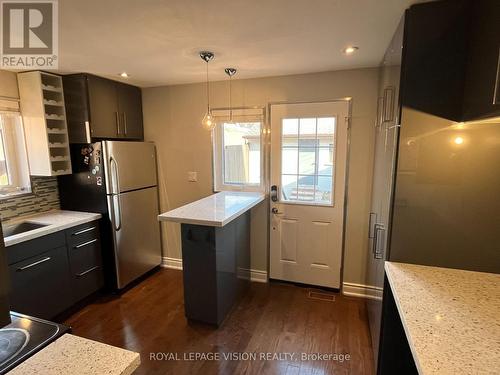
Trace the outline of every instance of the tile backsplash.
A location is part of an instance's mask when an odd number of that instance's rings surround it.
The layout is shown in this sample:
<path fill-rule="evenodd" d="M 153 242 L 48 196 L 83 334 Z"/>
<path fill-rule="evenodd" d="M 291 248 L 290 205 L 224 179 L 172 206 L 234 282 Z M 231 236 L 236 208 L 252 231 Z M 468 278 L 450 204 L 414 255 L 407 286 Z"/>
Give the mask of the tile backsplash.
<path fill-rule="evenodd" d="M 59 195 L 57 182 L 57 178 L 53 177 L 36 177 L 32 176 L 32 193 L 10 198 L 0 200 L 0 216 L 3 222 L 16 218 L 20 216 L 32 214 L 60 208 Z"/>

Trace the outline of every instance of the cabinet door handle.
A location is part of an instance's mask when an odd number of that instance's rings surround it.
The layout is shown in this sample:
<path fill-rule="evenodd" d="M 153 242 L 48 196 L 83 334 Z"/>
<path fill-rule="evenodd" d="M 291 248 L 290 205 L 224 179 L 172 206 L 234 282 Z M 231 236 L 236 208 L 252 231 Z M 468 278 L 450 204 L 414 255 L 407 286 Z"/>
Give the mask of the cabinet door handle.
<path fill-rule="evenodd" d="M 15 271 L 20 272 L 38 265 L 46 262 L 52 259 L 50 258 L 52 257 L 46 257 L 42 259 L 35 262 L 29 264 L 25 266 L 19 268 Z"/>
<path fill-rule="evenodd" d="M 127 113 L 123 112 L 123 120 L 124 130 L 124 134 L 127 135 L 127 121 L 126 114 Z"/>
<path fill-rule="evenodd" d="M 385 228 L 383 224 L 375 224 L 375 235 L 373 241 L 373 255 L 375 259 L 382 259 L 385 246 L 385 238 L 383 237 L 385 233 Z"/>
<path fill-rule="evenodd" d="M 120 132 L 120 126 L 119 115 L 117 111 L 115 111 L 115 118 L 117 130 L 117 135 L 118 135 L 122 134 Z"/>
<path fill-rule="evenodd" d="M 76 274 L 76 277 L 81 277 L 96 270 L 100 268 L 100 266 L 95 266 L 87 270 L 80 273 Z"/>
<path fill-rule="evenodd" d="M 77 236 L 79 235 L 93 230 L 97 228 L 94 226 L 92 227 L 90 227 L 76 232 L 72 233 L 72 236 Z"/>
<path fill-rule="evenodd" d="M 97 239 L 93 239 L 93 240 L 88 241 L 84 243 L 74 246 L 74 249 L 78 249 L 89 245 L 93 243 L 97 242 Z"/>
<path fill-rule="evenodd" d="M 90 125 L 89 121 L 85 121 L 85 129 L 86 141 L 87 143 L 91 143 L 91 134 Z"/>
<path fill-rule="evenodd" d="M 500 87 L 499 89 L 500 81 L 500 46 L 499 49 L 497 65 L 496 80 L 494 90 L 493 101 L 493 105 L 497 105 L 500 104 L 500 93 L 499 95 Z"/>
<path fill-rule="evenodd" d="M 369 239 L 373 239 L 375 236 L 375 223 L 377 218 L 377 214 L 373 212 L 370 212 L 369 217 L 369 230 L 368 237 Z"/>
<path fill-rule="evenodd" d="M 384 89 L 384 95 L 383 116 L 383 122 L 390 122 L 394 120 L 394 110 L 395 100 L 394 96 L 395 94 L 394 90 L 395 91 L 394 87 L 390 86 Z"/>

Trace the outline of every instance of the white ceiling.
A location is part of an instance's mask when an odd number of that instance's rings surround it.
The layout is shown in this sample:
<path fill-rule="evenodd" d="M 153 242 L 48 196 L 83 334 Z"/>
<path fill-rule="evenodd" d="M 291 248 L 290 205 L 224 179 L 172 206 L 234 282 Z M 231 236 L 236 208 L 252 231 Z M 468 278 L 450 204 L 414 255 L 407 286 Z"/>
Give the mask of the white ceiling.
<path fill-rule="evenodd" d="M 61 72 L 89 72 L 119 80 L 118 73 L 126 71 L 131 75 L 128 82 L 145 87 L 204 81 L 205 67 L 197 52 L 208 49 L 215 53 L 215 58 L 210 64 L 211 80 L 225 79 L 224 67 L 236 67 L 238 72 L 235 78 L 250 78 L 376 66 L 380 61 L 404 11 L 414 0 L 147 0 L 61 0 L 59 4 L 59 30 L 60 48 L 59 67 Z M 352 56 L 345 56 L 340 50 L 350 43 L 361 48 Z"/>

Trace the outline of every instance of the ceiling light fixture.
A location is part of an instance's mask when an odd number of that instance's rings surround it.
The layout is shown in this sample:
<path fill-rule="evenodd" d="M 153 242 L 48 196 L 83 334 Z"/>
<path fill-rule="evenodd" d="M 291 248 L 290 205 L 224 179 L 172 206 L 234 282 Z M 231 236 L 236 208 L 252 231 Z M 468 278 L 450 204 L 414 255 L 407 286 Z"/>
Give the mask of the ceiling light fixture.
<path fill-rule="evenodd" d="M 233 123 L 234 122 L 233 120 L 232 101 L 231 80 L 233 75 L 235 75 L 237 71 L 237 69 L 233 68 L 227 68 L 226 67 L 225 72 L 229 77 L 229 106 L 230 114 L 229 123 Z"/>
<path fill-rule="evenodd" d="M 122 78 L 129 78 L 129 74 L 125 72 L 123 72 L 119 74 Z"/>
<path fill-rule="evenodd" d="M 347 55 L 348 55 L 352 54 L 358 50 L 359 50 L 359 47 L 355 46 L 347 46 L 347 47 L 343 49 L 343 53 Z"/>
<path fill-rule="evenodd" d="M 207 51 L 202 51 L 198 54 L 200 54 L 201 59 L 206 62 L 206 79 L 207 87 L 206 85 L 207 91 L 207 111 L 202 121 L 203 128 L 210 131 L 214 129 L 216 124 L 214 119 L 211 113 L 210 102 L 209 78 L 208 73 L 208 64 L 214 57 L 214 53 Z"/>

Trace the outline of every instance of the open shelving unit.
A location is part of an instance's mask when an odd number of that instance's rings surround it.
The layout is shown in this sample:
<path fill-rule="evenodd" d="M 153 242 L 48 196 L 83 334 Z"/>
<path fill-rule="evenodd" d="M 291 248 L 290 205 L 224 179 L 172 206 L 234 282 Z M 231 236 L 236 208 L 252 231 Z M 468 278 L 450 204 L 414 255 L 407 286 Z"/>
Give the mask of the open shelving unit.
<path fill-rule="evenodd" d="M 22 113 L 31 175 L 40 176 L 54 176 L 72 173 L 63 88 L 61 76 L 39 71 L 18 73 L 18 79 L 20 95 L 21 113 Z"/>

